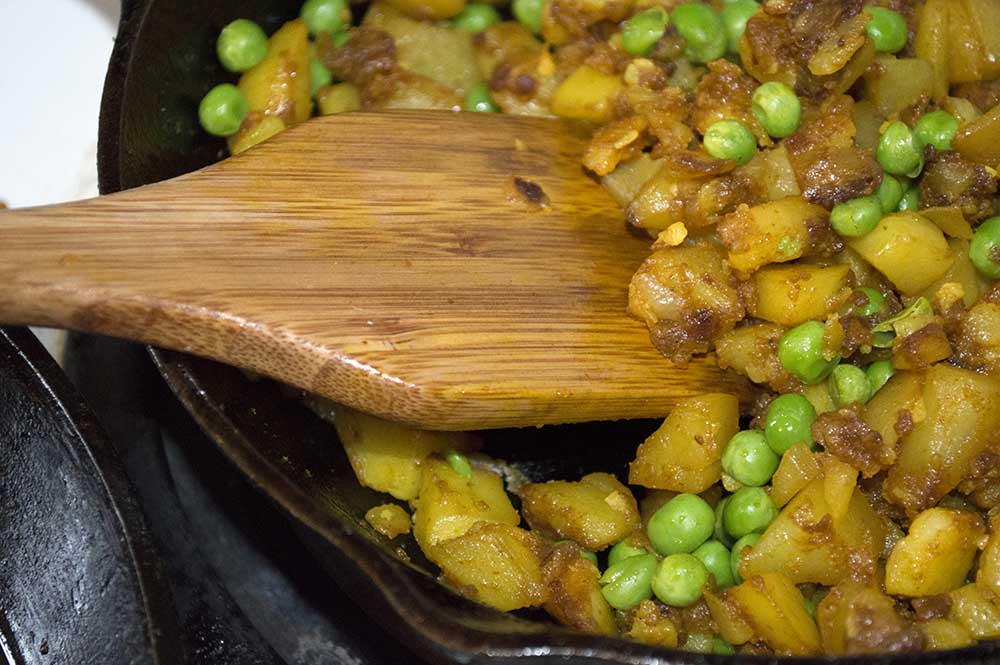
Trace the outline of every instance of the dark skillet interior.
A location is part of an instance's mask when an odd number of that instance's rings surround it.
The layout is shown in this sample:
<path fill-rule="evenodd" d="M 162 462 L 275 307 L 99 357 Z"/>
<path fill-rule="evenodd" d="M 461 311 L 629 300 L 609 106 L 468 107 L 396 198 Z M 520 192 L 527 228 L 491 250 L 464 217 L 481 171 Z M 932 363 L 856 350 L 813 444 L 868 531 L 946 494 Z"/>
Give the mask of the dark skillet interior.
<path fill-rule="evenodd" d="M 278 504 L 303 523 L 302 541 L 330 571 L 385 627 L 435 660 L 496 663 L 527 658 L 578 662 L 679 663 L 758 661 L 664 651 L 622 641 L 578 634 L 557 627 L 538 614 L 504 615 L 461 598 L 434 581 L 435 570 L 426 562 L 412 540 L 391 544 L 366 526 L 364 511 L 387 497 L 358 486 L 331 426 L 305 407 L 298 396 L 270 381 L 252 380 L 238 370 L 174 352 L 152 350 L 167 382 L 229 458 Z M 127 0 L 104 94 L 99 145 L 100 185 L 104 193 L 154 182 L 198 168 L 224 156 L 224 145 L 199 131 L 195 113 L 200 97 L 214 84 L 231 78 L 216 62 L 213 43 L 222 25 L 237 17 L 257 19 L 269 32 L 297 13 L 297 0 L 218 0 L 210 3 L 174 0 Z M 589 470 L 623 471 L 627 456 L 656 423 L 634 422 L 488 433 L 487 451 L 513 464 L 532 479 L 573 478 Z M 995 643 L 957 652 L 860 660 L 867 663 L 1000 663 L 1000 650 Z"/>

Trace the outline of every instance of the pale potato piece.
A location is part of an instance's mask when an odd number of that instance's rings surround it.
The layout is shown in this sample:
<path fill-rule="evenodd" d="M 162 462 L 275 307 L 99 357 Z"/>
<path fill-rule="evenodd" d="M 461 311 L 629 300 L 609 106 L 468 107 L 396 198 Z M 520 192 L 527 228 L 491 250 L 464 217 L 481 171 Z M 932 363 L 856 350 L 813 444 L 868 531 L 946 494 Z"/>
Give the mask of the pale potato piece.
<path fill-rule="evenodd" d="M 724 592 L 741 610 L 743 617 L 757 635 L 779 655 L 808 656 L 822 653 L 819 631 L 815 622 L 807 610 L 803 596 L 793 582 L 781 573 L 767 573 L 747 580 L 738 586 Z"/>
<path fill-rule="evenodd" d="M 976 640 L 960 623 L 947 619 L 933 619 L 929 621 L 917 624 L 925 638 L 925 649 L 930 650 L 941 650 L 956 649 L 975 644 Z"/>
<path fill-rule="evenodd" d="M 424 462 L 420 492 L 415 504 L 414 520 L 414 536 L 427 558 L 438 564 L 437 545 L 443 541 L 459 537 L 479 522 L 499 523 L 514 526 L 520 523 L 520 517 L 512 505 L 504 489 L 501 477 L 490 471 L 473 468 L 470 479 L 463 478 L 441 459 L 431 458 Z"/>
<path fill-rule="evenodd" d="M 950 593 L 952 604 L 948 618 L 960 624 L 971 634 L 979 640 L 1000 638 L 1000 607 L 996 598 L 974 583 L 970 583 Z"/>
<path fill-rule="evenodd" d="M 992 519 L 989 538 L 986 543 L 979 560 L 976 578 L 976 583 L 1000 599 L 1000 515 Z"/>
<path fill-rule="evenodd" d="M 238 87 L 247 99 L 250 111 L 258 111 L 279 117 L 287 127 L 305 121 L 310 117 L 312 105 L 310 91 L 310 63 L 308 30 L 303 20 L 297 19 L 286 23 L 269 38 L 266 58 L 240 76 Z"/>
<path fill-rule="evenodd" d="M 706 590 L 704 596 L 706 603 L 723 639 L 734 645 L 741 645 L 754 638 L 754 630 L 743 616 L 741 606 L 728 594 L 723 592 L 718 594 Z"/>
<path fill-rule="evenodd" d="M 848 239 L 847 244 L 884 275 L 905 295 L 918 295 L 944 275 L 952 265 L 954 254 L 941 230 L 924 216 L 910 211 L 886 215 L 872 231 L 860 237 Z"/>
<path fill-rule="evenodd" d="M 719 237 L 728 250 L 729 260 L 734 270 L 747 276 L 765 264 L 791 261 L 813 253 L 816 233 L 828 228 L 829 213 L 822 207 L 810 203 L 800 196 L 793 196 L 752 207 L 743 205 L 723 220 L 718 227 Z"/>
<path fill-rule="evenodd" d="M 624 85 L 620 77 L 603 73 L 587 65 L 581 65 L 555 89 L 550 104 L 550 109 L 555 115 L 594 122 L 603 122 L 611 119 L 614 111 L 614 100 Z"/>
<path fill-rule="evenodd" d="M 463 453 L 473 450 L 479 445 L 475 437 L 467 433 L 453 432 L 438 432 L 418 429 L 336 405 L 333 418 L 335 427 L 353 469 L 360 483 L 377 491 L 389 493 L 395 498 L 408 501 L 416 498 L 421 484 L 421 462 L 432 453 L 441 453 L 450 448 Z"/>
<path fill-rule="evenodd" d="M 805 443 L 801 442 L 795 444 L 785 452 L 772 479 L 772 486 L 771 497 L 777 507 L 781 508 L 791 500 L 797 493 L 811 482 L 823 475 L 820 467 L 813 453 Z"/>
<path fill-rule="evenodd" d="M 435 561 L 441 568 L 444 579 L 469 597 L 502 611 L 508 611 L 525 607 L 539 606 L 545 601 L 546 591 L 542 573 L 543 544 L 530 532 L 508 524 L 492 522 L 478 522 L 460 536 L 441 542 L 435 549 Z"/>
<path fill-rule="evenodd" d="M 411 523 L 410 515 L 400 505 L 388 503 L 376 506 L 368 510 L 365 515 L 365 519 L 376 531 L 390 539 L 409 532 Z"/>
<path fill-rule="evenodd" d="M 688 398 L 679 402 L 664 422 L 639 448 L 629 470 L 629 483 L 650 488 L 671 490 L 679 492 L 702 493 L 721 478 L 721 453 L 728 441 L 739 429 L 739 404 L 737 398 L 731 395 L 714 393 Z"/>
<path fill-rule="evenodd" d="M 826 267 L 804 264 L 789 266 L 767 266 L 756 272 L 753 277 L 754 297 L 748 305 L 748 313 L 753 316 L 785 326 L 792 327 L 809 320 L 822 320 L 851 292 L 846 282 L 851 268 L 845 264 Z"/>
<path fill-rule="evenodd" d="M 908 534 L 896 544 L 887 560 L 885 584 L 886 590 L 889 594 L 913 597 L 943 594 L 959 588 L 965 580 L 984 534 L 984 529 L 981 519 L 973 513 L 942 508 L 931 508 L 922 512 L 912 521 Z"/>
<path fill-rule="evenodd" d="M 648 645 L 670 648 L 676 648 L 678 643 L 678 629 L 673 620 L 662 610 L 662 606 L 650 600 L 643 600 L 633 613 L 631 626 L 625 634 L 628 638 Z"/>

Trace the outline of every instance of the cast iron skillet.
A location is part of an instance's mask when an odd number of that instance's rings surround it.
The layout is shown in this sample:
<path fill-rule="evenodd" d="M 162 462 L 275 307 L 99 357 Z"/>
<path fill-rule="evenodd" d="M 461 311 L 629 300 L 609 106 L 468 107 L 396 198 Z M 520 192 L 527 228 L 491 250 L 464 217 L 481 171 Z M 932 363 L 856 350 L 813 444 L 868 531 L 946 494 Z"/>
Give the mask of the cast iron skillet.
<path fill-rule="evenodd" d="M 762 661 L 680 653 L 568 631 L 533 613 L 501 614 L 468 601 L 435 582 L 435 572 L 412 541 L 391 544 L 373 532 L 362 519 L 365 510 L 387 498 L 358 485 L 330 425 L 313 414 L 295 394 L 268 380 L 255 380 L 234 369 L 179 353 L 151 350 L 163 376 L 204 429 L 243 472 L 303 525 L 303 544 L 313 550 L 330 571 L 384 627 L 435 660 L 494 663 L 531 659 L 604 663 L 726 663 Z M 99 159 L 101 191 L 107 193 L 160 180 L 201 167 L 224 156 L 224 145 L 198 130 L 195 109 L 200 98 L 213 84 L 232 78 L 217 65 L 213 43 L 222 25 L 237 17 L 255 18 L 269 32 L 298 12 L 299 0 L 125 0 L 120 28 L 105 87 L 100 126 Z M 589 470 L 624 470 L 626 456 L 655 424 L 636 422 L 489 433 L 487 446 L 533 479 L 574 478 Z M 860 659 L 861 663 L 898 664 L 988 663 L 1000 659 L 998 644 L 988 644 L 957 652 Z"/>

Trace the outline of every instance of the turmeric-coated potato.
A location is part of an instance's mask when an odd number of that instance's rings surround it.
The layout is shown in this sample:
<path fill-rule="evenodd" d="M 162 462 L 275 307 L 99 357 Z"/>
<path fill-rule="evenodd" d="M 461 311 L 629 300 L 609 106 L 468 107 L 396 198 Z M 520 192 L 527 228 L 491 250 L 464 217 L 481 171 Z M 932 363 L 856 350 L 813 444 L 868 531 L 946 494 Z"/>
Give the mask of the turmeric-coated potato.
<path fill-rule="evenodd" d="M 854 656 L 885 652 L 916 651 L 921 648 L 922 636 L 918 628 L 900 614 L 893 599 L 872 586 L 846 582 L 832 588 L 818 605 L 816 614 L 825 651 L 830 654 Z"/>
<path fill-rule="evenodd" d="M 972 635 L 978 639 L 1000 639 L 1000 599 L 980 587 L 974 583 L 970 583 L 950 593 L 951 606 L 948 618 L 960 624 Z"/>
<path fill-rule="evenodd" d="M 931 508 L 922 512 L 911 522 L 908 535 L 898 542 L 887 559 L 885 585 L 888 594 L 913 597 L 943 594 L 959 588 L 965 580 L 984 534 L 983 524 L 979 516 L 973 513 L 942 508 Z"/>
<path fill-rule="evenodd" d="M 238 86 L 248 100 L 250 111 L 260 111 L 268 115 L 278 116 L 286 126 L 292 126 L 310 118 L 312 105 L 310 93 L 310 62 L 308 30 L 303 19 L 297 19 L 286 23 L 269 38 L 266 58 L 241 75 Z"/>
<path fill-rule="evenodd" d="M 593 562 L 582 556 L 580 548 L 574 543 L 563 543 L 553 549 L 543 563 L 542 574 L 546 589 L 545 609 L 562 624 L 574 629 L 586 632 L 607 635 L 617 635 L 614 612 L 602 594 L 598 580 L 601 573 Z"/>
<path fill-rule="evenodd" d="M 599 71 L 587 65 L 581 65 L 555 89 L 550 105 L 552 113 L 564 117 L 595 122 L 608 121 L 613 115 L 615 99 L 623 85 L 620 77 Z"/>
<path fill-rule="evenodd" d="M 917 295 L 936 281 L 948 271 L 954 259 L 952 250 L 940 229 L 924 216 L 910 211 L 886 215 L 872 231 L 860 237 L 849 239 L 848 244 L 895 285 L 905 295 Z"/>
<path fill-rule="evenodd" d="M 837 265 L 826 267 L 804 264 L 790 266 L 769 266 L 758 271 L 753 275 L 754 297 L 748 306 L 748 312 L 753 316 L 785 326 L 792 327 L 809 320 L 823 320 L 828 312 L 836 308 L 850 292 L 846 282 L 851 269 L 846 265 Z"/>
<path fill-rule="evenodd" d="M 725 592 L 741 610 L 743 617 L 757 635 L 778 655 L 811 656 L 821 653 L 820 635 L 816 623 L 810 615 L 801 592 L 789 578 L 780 573 L 767 573 L 749 579 Z"/>
<path fill-rule="evenodd" d="M 809 202 L 798 195 L 751 207 L 743 205 L 723 220 L 718 226 L 717 233 L 728 251 L 728 258 L 737 274 L 748 275 L 766 264 L 786 262 L 814 254 L 820 247 L 825 236 L 833 234 L 828 222 L 829 214 L 824 208 Z"/>

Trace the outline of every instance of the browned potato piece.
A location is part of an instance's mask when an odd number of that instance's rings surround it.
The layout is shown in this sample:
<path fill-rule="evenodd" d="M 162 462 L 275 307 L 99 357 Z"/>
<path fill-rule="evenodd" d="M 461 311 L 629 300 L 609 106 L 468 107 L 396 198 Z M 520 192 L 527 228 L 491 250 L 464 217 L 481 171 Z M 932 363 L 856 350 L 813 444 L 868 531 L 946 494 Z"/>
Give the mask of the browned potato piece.
<path fill-rule="evenodd" d="M 791 261 L 798 258 L 816 253 L 818 246 L 832 234 L 828 223 L 829 214 L 824 208 L 810 203 L 801 197 L 790 197 L 751 207 L 742 205 L 719 224 L 717 230 L 719 237 L 728 250 L 728 258 L 734 270 L 739 274 L 746 276 L 766 264 Z"/>
<path fill-rule="evenodd" d="M 237 133 L 227 138 L 227 144 L 231 154 L 237 155 L 279 133 L 287 127 L 279 116 L 266 114 L 262 111 L 250 111 L 244 120 Z"/>
<path fill-rule="evenodd" d="M 504 490 L 502 479 L 496 474 L 486 470 L 473 468 L 471 477 L 467 479 L 452 470 L 448 464 L 439 458 L 430 458 L 424 462 L 420 492 L 415 504 L 414 521 L 414 537 L 429 559 L 439 564 L 436 545 L 444 541 L 459 537 L 479 522 L 498 523 L 515 526 L 521 521 Z"/>
<path fill-rule="evenodd" d="M 976 583 L 1000 599 L 1000 516 L 992 518 L 990 534 L 979 560 L 976 578 Z"/>
<path fill-rule="evenodd" d="M 864 77 L 869 99 L 874 103 L 883 118 L 891 116 L 914 104 L 923 96 L 931 97 L 934 86 L 934 67 L 927 61 L 915 58 L 897 58 L 891 55 L 880 55 Z"/>
<path fill-rule="evenodd" d="M 651 158 L 647 153 L 641 153 L 635 158 L 619 164 L 612 172 L 602 177 L 601 182 L 618 204 L 625 208 L 634 199 L 644 184 L 659 172 L 662 165 L 660 160 Z"/>
<path fill-rule="evenodd" d="M 668 611 L 665 607 L 650 600 L 644 600 L 636 609 L 633 616 L 631 625 L 625 636 L 636 641 L 655 646 L 670 648 L 676 648 L 678 643 L 678 630 Z"/>
<path fill-rule="evenodd" d="M 702 493 L 721 478 L 721 453 L 728 441 L 739 429 L 739 405 L 736 396 L 715 393 L 698 396 L 680 401 L 661 426 L 639 447 L 629 470 L 629 483 L 646 487 L 681 492 Z"/>
<path fill-rule="evenodd" d="M 925 416 L 913 425 L 909 433 L 900 439 L 896 463 L 890 468 L 884 487 L 886 498 L 904 508 L 912 516 L 934 504 L 957 486 L 962 479 L 970 473 L 979 456 L 996 446 L 996 433 L 1000 428 L 1000 380 L 939 363 L 923 373 L 923 395 L 922 404 Z"/>
<path fill-rule="evenodd" d="M 1000 606 L 997 601 L 997 597 L 984 590 L 975 583 L 970 583 L 950 593 L 952 603 L 948 618 L 962 625 L 972 635 L 979 640 L 1000 638 Z"/>
<path fill-rule="evenodd" d="M 947 619 L 934 619 L 916 624 L 923 634 L 925 650 L 943 650 L 956 649 L 975 644 L 976 640 L 960 623 Z"/>
<path fill-rule="evenodd" d="M 310 64 L 308 30 L 303 20 L 297 19 L 286 23 L 269 38 L 267 54 L 264 60 L 242 74 L 238 86 L 247 98 L 250 111 L 258 111 L 279 117 L 287 127 L 305 121 L 310 117 L 312 105 L 310 91 Z"/>
<path fill-rule="evenodd" d="M 530 532 L 508 524 L 492 522 L 478 522 L 459 537 L 444 541 L 434 548 L 436 562 L 441 568 L 444 579 L 468 596 L 502 611 L 541 605 L 545 601 L 546 591 L 542 571 L 543 543 Z"/>
<path fill-rule="evenodd" d="M 904 295 L 917 295 L 943 276 L 952 265 L 954 255 L 941 230 L 928 219 L 917 213 L 903 212 L 884 216 L 875 229 L 861 237 L 849 239 L 847 244 L 887 277 Z"/>
<path fill-rule="evenodd" d="M 598 581 L 600 574 L 595 564 L 581 555 L 579 547 L 572 543 L 564 543 L 555 548 L 545 560 L 542 569 L 542 576 L 546 589 L 545 610 L 562 624 L 584 632 L 616 636 L 617 630 L 613 611 L 601 593 Z"/>
<path fill-rule="evenodd" d="M 822 471 L 812 452 L 805 443 L 800 442 L 795 444 L 785 452 L 772 479 L 772 486 L 771 497 L 777 507 L 781 507 L 788 503 L 797 493 L 812 481 L 822 476 Z"/>
<path fill-rule="evenodd" d="M 953 336 L 956 348 L 956 354 L 961 364 L 966 368 L 994 375 L 1000 375 L 1000 304 L 989 302 L 979 302 L 960 315 L 958 330 Z"/>
<path fill-rule="evenodd" d="M 788 503 L 753 548 L 745 553 L 740 564 L 740 573 L 743 578 L 770 573 L 784 572 L 794 583 L 812 582 L 831 586 L 848 579 L 864 581 L 875 574 L 875 564 L 882 554 L 887 531 L 882 520 L 874 511 L 861 491 L 854 488 L 844 519 L 835 520 L 828 502 L 825 481 L 821 478 L 811 482 Z"/>
<path fill-rule="evenodd" d="M 365 515 L 365 520 L 378 532 L 390 539 L 410 531 L 410 516 L 402 507 L 396 504 L 388 503 L 370 508 Z"/>
<path fill-rule="evenodd" d="M 892 599 L 877 589 L 872 587 L 849 582 L 834 587 L 817 606 L 817 618 L 824 648 L 828 654 L 855 656 L 890 651 L 894 652 L 919 651 L 922 646 L 923 637 L 917 627 L 900 615 Z"/>
<path fill-rule="evenodd" d="M 923 396 L 925 374 L 921 372 L 898 372 L 881 388 L 865 406 L 863 418 L 868 425 L 879 434 L 882 444 L 881 459 L 891 463 L 896 458 L 896 445 L 900 437 L 926 418 Z"/>
<path fill-rule="evenodd" d="M 768 323 L 758 323 L 735 328 L 716 339 L 716 353 L 719 365 L 724 369 L 731 368 L 746 376 L 753 382 L 769 385 L 776 390 L 787 390 L 794 382 L 777 357 L 777 344 L 786 329 L 782 326 Z"/>
<path fill-rule="evenodd" d="M 421 462 L 433 453 L 441 453 L 450 448 L 464 453 L 477 448 L 476 439 L 467 433 L 430 431 L 413 428 L 337 405 L 333 408 L 335 428 L 359 482 L 363 485 L 382 492 L 386 492 L 398 499 L 409 501 L 416 498 L 421 484 Z"/>
<path fill-rule="evenodd" d="M 850 267 L 846 265 L 837 265 L 826 267 L 804 264 L 791 266 L 769 266 L 758 271 L 753 275 L 754 296 L 747 308 L 750 315 L 785 326 L 792 327 L 809 320 L 821 320 L 850 293 L 847 283 Z"/>
<path fill-rule="evenodd" d="M 931 508 L 922 512 L 912 521 L 907 536 L 897 542 L 887 560 L 885 586 L 887 592 L 894 595 L 914 597 L 936 595 L 949 592 L 961 586 L 970 570 L 984 532 L 982 520 L 973 513 L 942 508 Z"/>
<path fill-rule="evenodd" d="M 756 636 L 760 638 L 779 655 L 809 656 L 821 653 L 820 635 L 815 622 L 807 611 L 804 598 L 793 582 L 782 573 L 767 573 L 747 580 L 738 586 L 724 592 L 740 609 L 745 620 L 752 628 Z"/>
<path fill-rule="evenodd" d="M 585 476 L 578 482 L 554 481 L 524 485 L 519 491 L 524 517 L 532 529 L 548 537 L 570 539 L 591 550 L 599 551 L 617 542 L 639 527 L 640 521 L 637 503 L 629 490 L 612 475 L 605 473 L 593 473 Z"/>
<path fill-rule="evenodd" d="M 740 605 L 727 593 L 717 594 L 706 590 L 704 597 L 713 619 L 716 623 L 720 634 L 725 640 L 734 645 L 744 644 L 754 638 L 754 630 L 747 622 L 742 613 Z"/>

